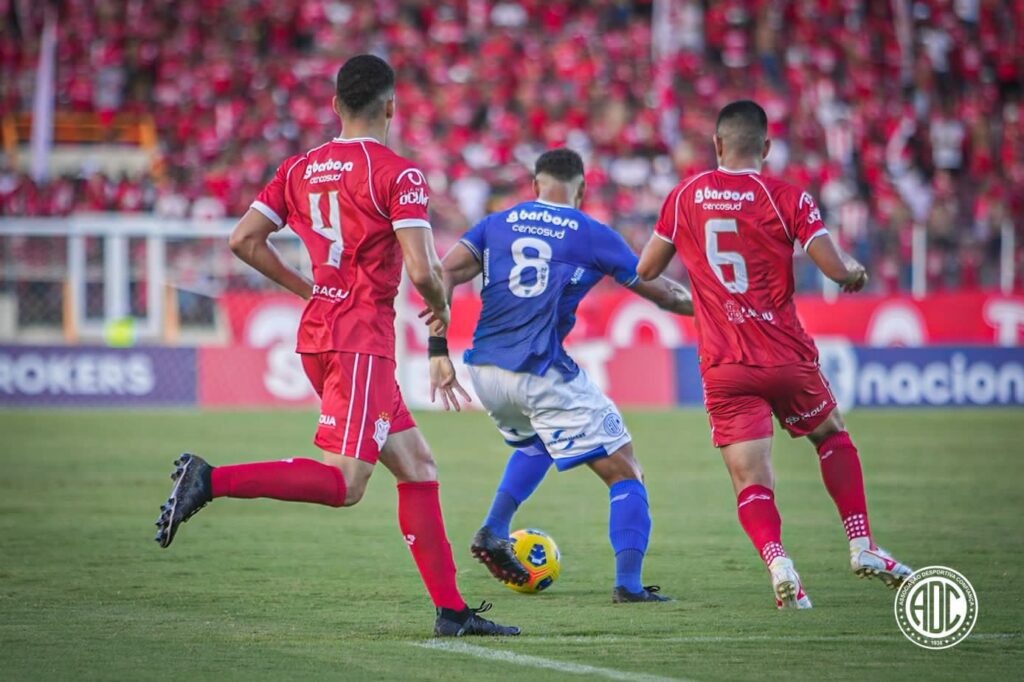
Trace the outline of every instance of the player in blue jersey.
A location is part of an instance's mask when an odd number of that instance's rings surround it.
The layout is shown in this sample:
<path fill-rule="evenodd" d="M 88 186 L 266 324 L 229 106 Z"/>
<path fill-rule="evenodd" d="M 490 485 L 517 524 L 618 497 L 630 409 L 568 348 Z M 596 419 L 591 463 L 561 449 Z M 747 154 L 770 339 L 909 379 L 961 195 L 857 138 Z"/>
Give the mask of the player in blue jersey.
<path fill-rule="evenodd" d="M 472 552 L 501 581 L 523 583 L 529 577 L 508 541 L 512 515 L 540 484 L 552 463 L 560 472 L 585 463 L 610 487 L 610 540 L 616 555 L 617 575 L 612 600 L 617 603 L 666 601 L 655 586 L 642 586 L 642 563 L 652 527 L 643 475 L 619 410 L 564 350 L 563 341 L 575 324 L 577 306 L 588 291 L 606 275 L 667 310 L 684 315 L 694 314 L 689 292 L 681 285 L 665 278 L 642 283 L 636 273 L 638 258 L 618 233 L 579 210 L 585 189 L 583 161 L 578 154 L 565 148 L 545 152 L 536 162 L 534 188 L 538 198 L 485 218 L 465 235 L 443 260 L 449 301 L 453 288 L 483 273 L 482 310 L 471 349 L 465 353 L 475 391 L 508 444 L 514 449 L 484 526 L 473 539 Z M 440 390 L 446 408 L 461 390 L 447 354 L 431 357 L 432 390 Z"/>

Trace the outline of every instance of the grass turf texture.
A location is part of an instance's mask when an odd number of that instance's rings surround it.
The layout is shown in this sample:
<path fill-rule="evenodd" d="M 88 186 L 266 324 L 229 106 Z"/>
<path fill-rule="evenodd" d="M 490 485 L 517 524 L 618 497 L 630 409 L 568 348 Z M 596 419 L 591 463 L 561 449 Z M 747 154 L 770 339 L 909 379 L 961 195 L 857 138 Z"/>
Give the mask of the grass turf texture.
<path fill-rule="evenodd" d="M 880 542 L 912 565 L 945 564 L 970 578 L 979 594 L 980 619 L 971 638 L 947 652 L 918 649 L 898 632 L 893 616 L 893 594 L 876 581 L 858 581 L 850 572 L 841 524 L 821 483 L 814 452 L 806 442 L 778 438 L 775 455 L 785 540 L 816 607 L 809 612 L 776 612 L 766 571 L 736 522 L 734 496 L 701 412 L 627 413 L 648 481 L 655 525 L 644 577 L 680 601 L 659 605 L 612 605 L 613 558 L 607 539 L 607 491 L 587 469 L 550 476 L 515 519 L 514 527 L 535 526 L 552 533 L 563 553 L 563 575 L 550 591 L 536 596 L 517 595 L 500 586 L 468 556 L 468 544 L 484 515 L 508 453 L 482 413 L 419 416 L 440 462 L 443 502 L 467 600 L 494 600 L 496 620 L 522 625 L 525 635 L 515 640 L 468 640 L 479 647 L 635 673 L 693 679 L 1010 679 L 1024 669 L 1021 515 L 1024 511 L 1024 469 L 1020 411 L 932 411 L 855 412 L 848 421 L 865 463 L 873 525 Z M 170 489 L 171 462 L 183 449 L 201 453 L 215 463 L 311 455 L 315 413 L 77 412 L 6 411 L 0 419 L 0 678 L 17 679 L 489 679 L 528 680 L 582 677 L 413 646 L 429 638 L 434 614 L 396 524 L 396 492 L 390 474 L 381 467 L 360 506 L 345 510 L 270 501 L 217 500 L 182 528 L 172 548 L 163 551 L 151 540 L 158 507 Z"/>

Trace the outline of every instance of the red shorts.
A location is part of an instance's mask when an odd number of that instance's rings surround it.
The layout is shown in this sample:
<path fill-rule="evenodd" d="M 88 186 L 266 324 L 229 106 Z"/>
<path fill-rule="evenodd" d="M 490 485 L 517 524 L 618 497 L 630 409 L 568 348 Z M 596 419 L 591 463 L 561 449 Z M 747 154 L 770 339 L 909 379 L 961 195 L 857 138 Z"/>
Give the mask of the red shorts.
<path fill-rule="evenodd" d="M 304 370 L 322 402 L 319 424 L 314 441 L 317 446 L 329 452 L 350 456 L 373 463 L 377 461 L 389 435 L 415 427 L 415 423 L 404 402 L 395 377 L 396 366 L 393 360 L 363 353 L 331 352 L 301 355 Z"/>
<path fill-rule="evenodd" d="M 836 406 L 835 398 L 817 363 L 805 362 L 777 367 L 753 367 L 735 364 L 717 365 L 706 370 L 703 376 L 705 402 L 711 424 L 714 446 L 719 447 L 739 442 L 769 437 L 773 435 L 772 413 L 793 437 L 807 436 L 823 422 Z"/>

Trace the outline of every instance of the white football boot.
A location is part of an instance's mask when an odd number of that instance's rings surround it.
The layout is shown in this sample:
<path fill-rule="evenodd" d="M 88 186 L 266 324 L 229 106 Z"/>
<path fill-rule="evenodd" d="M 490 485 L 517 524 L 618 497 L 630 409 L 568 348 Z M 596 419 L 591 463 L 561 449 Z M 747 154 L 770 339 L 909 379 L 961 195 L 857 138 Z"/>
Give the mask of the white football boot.
<path fill-rule="evenodd" d="M 780 610 L 784 608 L 807 609 L 812 608 L 812 603 L 804 590 L 799 576 L 795 570 L 792 560 L 787 557 L 778 557 L 773 559 L 769 566 L 777 606 Z"/>
<path fill-rule="evenodd" d="M 885 550 L 872 544 L 869 538 L 864 537 L 855 539 L 850 542 L 850 560 L 852 569 L 860 578 L 873 577 L 877 578 L 893 589 L 897 588 L 913 573 L 913 569 L 899 562 Z"/>

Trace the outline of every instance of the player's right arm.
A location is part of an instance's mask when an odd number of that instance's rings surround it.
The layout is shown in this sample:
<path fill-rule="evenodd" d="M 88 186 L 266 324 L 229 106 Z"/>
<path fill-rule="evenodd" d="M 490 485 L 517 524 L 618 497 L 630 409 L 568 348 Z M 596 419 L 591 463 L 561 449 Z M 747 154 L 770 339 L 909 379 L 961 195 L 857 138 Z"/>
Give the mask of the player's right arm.
<path fill-rule="evenodd" d="M 642 281 L 656 280 L 661 275 L 671 262 L 676 253 L 674 241 L 675 233 L 678 228 L 677 197 L 680 190 L 678 188 L 669 194 L 664 203 L 654 231 L 648 242 L 644 247 L 637 266 L 637 273 Z"/>
<path fill-rule="evenodd" d="M 281 286 L 307 300 L 311 298 L 314 284 L 285 262 L 279 253 L 269 241 L 270 236 L 284 226 L 288 213 L 285 191 L 287 171 L 294 164 L 291 158 L 279 167 L 274 177 L 259 195 L 234 229 L 229 239 L 229 247 L 238 258 Z"/>
<path fill-rule="evenodd" d="M 630 288 L 638 295 L 656 304 L 659 308 L 679 315 L 688 316 L 694 316 L 694 309 L 692 297 L 690 291 L 680 283 L 664 276 L 658 276 L 657 278 L 649 281 L 640 280 Z"/>
<path fill-rule="evenodd" d="M 637 257 L 622 235 L 607 227 L 602 226 L 590 235 L 596 264 L 600 270 L 642 297 L 655 303 L 659 308 L 681 315 L 693 315 L 693 302 L 689 291 L 679 283 L 658 274 L 647 280 L 640 274 L 639 264 Z"/>
<path fill-rule="evenodd" d="M 446 255 L 443 260 L 443 275 L 446 299 L 450 305 L 452 300 L 453 292 L 456 287 L 472 280 L 482 272 L 482 265 L 475 255 L 463 242 L 458 242 Z"/>

